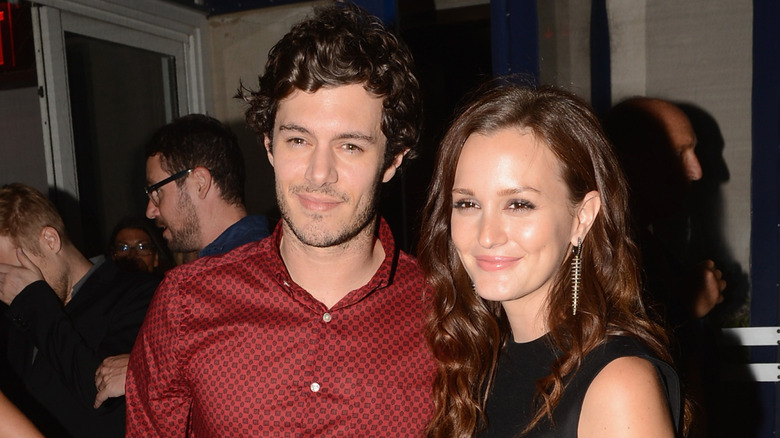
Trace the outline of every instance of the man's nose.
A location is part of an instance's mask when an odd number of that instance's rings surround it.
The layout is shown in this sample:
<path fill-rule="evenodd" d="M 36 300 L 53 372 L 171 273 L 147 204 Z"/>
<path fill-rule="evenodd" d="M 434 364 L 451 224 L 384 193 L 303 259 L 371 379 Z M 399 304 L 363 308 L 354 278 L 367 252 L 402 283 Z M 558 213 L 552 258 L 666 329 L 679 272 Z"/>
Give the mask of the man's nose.
<path fill-rule="evenodd" d="M 336 157 L 333 156 L 333 152 L 328 146 L 316 146 L 309 156 L 309 161 L 305 177 L 307 181 L 313 185 L 318 187 L 333 183 L 338 180 L 338 173 L 336 167 Z"/>

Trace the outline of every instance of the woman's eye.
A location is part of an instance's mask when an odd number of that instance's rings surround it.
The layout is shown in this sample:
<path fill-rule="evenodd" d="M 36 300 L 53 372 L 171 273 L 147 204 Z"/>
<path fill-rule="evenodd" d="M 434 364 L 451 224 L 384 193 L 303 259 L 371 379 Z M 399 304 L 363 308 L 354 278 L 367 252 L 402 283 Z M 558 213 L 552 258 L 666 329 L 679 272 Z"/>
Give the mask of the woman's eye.
<path fill-rule="evenodd" d="M 522 200 L 518 200 L 514 201 L 511 201 L 508 205 L 508 209 L 513 210 L 531 210 L 535 208 L 535 205 L 528 201 Z"/>
<path fill-rule="evenodd" d="M 464 200 L 461 201 L 455 201 L 453 205 L 454 210 L 455 209 L 468 209 L 477 208 L 478 206 L 474 201 Z"/>

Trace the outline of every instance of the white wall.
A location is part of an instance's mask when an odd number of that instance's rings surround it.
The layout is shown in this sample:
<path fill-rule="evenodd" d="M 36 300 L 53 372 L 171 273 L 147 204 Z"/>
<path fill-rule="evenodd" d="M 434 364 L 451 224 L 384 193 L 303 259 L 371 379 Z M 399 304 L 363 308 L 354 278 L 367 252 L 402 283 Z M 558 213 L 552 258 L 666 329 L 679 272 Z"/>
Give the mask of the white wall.
<path fill-rule="evenodd" d="M 589 50 L 590 14 L 590 2 L 564 0 L 542 1 L 537 2 L 539 20 L 540 62 L 540 81 L 545 84 L 555 84 L 565 88 L 585 99 L 590 101 L 590 54 Z"/>

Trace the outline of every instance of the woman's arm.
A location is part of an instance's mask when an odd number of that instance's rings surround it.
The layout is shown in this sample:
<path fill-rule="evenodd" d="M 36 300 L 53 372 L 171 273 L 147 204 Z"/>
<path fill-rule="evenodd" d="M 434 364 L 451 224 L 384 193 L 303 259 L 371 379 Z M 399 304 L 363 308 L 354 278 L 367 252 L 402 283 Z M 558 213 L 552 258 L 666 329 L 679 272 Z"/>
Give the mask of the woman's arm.
<path fill-rule="evenodd" d="M 675 437 L 675 431 L 667 400 L 655 367 L 647 360 L 637 357 L 621 357 L 611 362 L 599 372 L 587 390 L 579 420 L 578 435 L 583 438 L 598 437 L 619 437 L 623 438 L 634 437 Z"/>
<path fill-rule="evenodd" d="M 0 438 L 43 438 L 43 435 L 39 433 L 30 421 L 0 392 Z"/>

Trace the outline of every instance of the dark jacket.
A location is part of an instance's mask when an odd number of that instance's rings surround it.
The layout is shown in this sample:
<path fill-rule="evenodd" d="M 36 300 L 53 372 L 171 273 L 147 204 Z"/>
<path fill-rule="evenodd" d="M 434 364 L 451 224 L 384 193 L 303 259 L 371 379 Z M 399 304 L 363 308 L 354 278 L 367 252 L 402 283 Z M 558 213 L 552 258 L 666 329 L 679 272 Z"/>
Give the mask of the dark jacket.
<path fill-rule="evenodd" d="M 125 397 L 110 399 L 97 410 L 92 407 L 97 391 L 94 379 L 96 369 L 105 357 L 130 352 L 159 279 L 149 276 L 120 271 L 111 261 L 105 261 L 88 277 L 66 307 L 44 280 L 31 284 L 18 295 L 6 310 L 11 322 L 7 325 L 8 370 L 3 370 L 4 392 L 12 399 L 46 436 L 67 437 L 124 437 Z"/>

